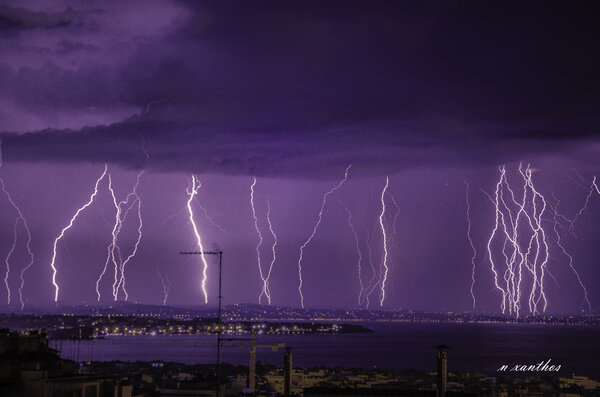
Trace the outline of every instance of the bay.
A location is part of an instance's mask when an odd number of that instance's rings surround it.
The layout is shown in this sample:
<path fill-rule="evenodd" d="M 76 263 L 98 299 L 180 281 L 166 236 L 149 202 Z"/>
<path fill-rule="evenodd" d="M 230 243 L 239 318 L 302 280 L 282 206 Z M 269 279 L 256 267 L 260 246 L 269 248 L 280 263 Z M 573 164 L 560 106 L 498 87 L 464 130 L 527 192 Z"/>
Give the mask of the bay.
<path fill-rule="evenodd" d="M 364 325 L 373 329 L 375 333 L 326 335 L 318 334 L 290 335 L 257 335 L 257 345 L 269 345 L 280 342 L 292 348 L 294 366 L 301 367 L 334 366 L 363 368 L 412 369 L 422 371 L 435 371 L 436 345 L 444 344 L 450 347 L 448 354 L 448 371 L 481 372 L 493 375 L 503 365 L 530 365 L 551 360 L 551 364 L 561 366 L 560 372 L 553 373 L 563 376 L 582 375 L 600 378 L 600 327 L 527 324 L 463 324 L 441 323 L 378 323 Z M 83 361 L 149 361 L 158 360 L 178 362 L 186 364 L 210 364 L 215 362 L 216 352 L 216 335 L 185 335 L 155 336 L 145 335 L 141 336 L 113 336 L 91 341 L 52 341 L 52 346 L 61 350 L 61 357 Z M 247 365 L 249 358 L 248 341 L 224 341 L 221 357 L 222 362 Z M 258 348 L 257 359 L 262 362 L 282 366 L 283 358 L 282 348 L 275 352 L 268 348 Z M 249 334 L 223 338 L 248 338 Z"/>

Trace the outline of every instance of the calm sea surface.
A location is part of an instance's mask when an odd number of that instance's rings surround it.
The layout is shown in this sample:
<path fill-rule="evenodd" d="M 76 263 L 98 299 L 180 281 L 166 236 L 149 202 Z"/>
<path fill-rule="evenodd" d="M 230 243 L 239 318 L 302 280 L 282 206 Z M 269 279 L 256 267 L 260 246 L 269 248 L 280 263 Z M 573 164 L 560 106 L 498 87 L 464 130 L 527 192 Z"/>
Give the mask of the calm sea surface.
<path fill-rule="evenodd" d="M 426 371 L 435 369 L 435 345 L 442 344 L 449 346 L 448 365 L 449 371 L 462 371 L 494 373 L 501 365 L 534 364 L 551 359 L 551 364 L 561 364 L 561 375 L 579 374 L 600 378 L 600 327 L 511 324 L 425 324 L 377 324 L 369 325 L 376 333 L 369 334 L 274 336 L 257 336 L 257 344 L 266 346 L 280 341 L 293 348 L 293 366 L 306 367 L 325 365 L 346 367 L 412 369 Z M 204 335 L 192 336 L 115 336 L 93 341 L 53 341 L 52 346 L 60 349 L 62 358 L 101 361 L 117 360 L 126 361 L 144 361 L 159 360 L 180 362 L 190 364 L 215 362 L 216 337 Z M 222 350 L 222 361 L 234 364 L 247 364 L 249 355 L 247 348 L 238 345 L 244 341 L 229 341 Z M 257 349 L 257 360 L 282 366 L 283 351 L 275 352 L 268 348 Z M 233 338 L 248 338 L 244 335 Z"/>

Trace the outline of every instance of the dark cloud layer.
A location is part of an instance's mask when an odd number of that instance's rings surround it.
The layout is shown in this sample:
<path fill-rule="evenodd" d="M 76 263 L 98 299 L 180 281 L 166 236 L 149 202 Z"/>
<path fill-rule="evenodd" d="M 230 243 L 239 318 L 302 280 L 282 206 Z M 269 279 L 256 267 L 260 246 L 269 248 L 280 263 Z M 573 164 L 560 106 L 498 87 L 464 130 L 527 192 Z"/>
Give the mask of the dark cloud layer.
<path fill-rule="evenodd" d="M 74 2 L 68 10 L 1 7 L 3 40 L 13 60 L 0 65 L 1 100 L 8 105 L 5 128 L 6 159 L 25 161 L 108 161 L 134 167 L 142 163 L 140 135 L 145 136 L 154 166 L 160 169 L 270 175 L 321 175 L 350 162 L 360 162 L 371 172 L 398 170 L 409 166 L 485 164 L 531 158 L 544 153 L 593 161 L 598 154 L 600 61 L 597 50 L 599 9 L 595 2 L 555 3 L 551 2 L 491 3 L 461 1 L 416 3 L 314 2 L 295 3 L 261 2 L 148 3 L 144 13 L 139 7 L 121 8 L 101 2 L 92 5 Z M 32 56 L 32 44 L 42 51 Z"/>
<path fill-rule="evenodd" d="M 40 28 L 55 28 L 64 27 L 73 24 L 79 24 L 80 21 L 76 13 L 70 8 L 63 12 L 55 13 L 48 13 L 31 11 L 23 8 L 12 8 L 5 5 L 0 5 L 0 31 L 7 32 L 14 30 Z"/>

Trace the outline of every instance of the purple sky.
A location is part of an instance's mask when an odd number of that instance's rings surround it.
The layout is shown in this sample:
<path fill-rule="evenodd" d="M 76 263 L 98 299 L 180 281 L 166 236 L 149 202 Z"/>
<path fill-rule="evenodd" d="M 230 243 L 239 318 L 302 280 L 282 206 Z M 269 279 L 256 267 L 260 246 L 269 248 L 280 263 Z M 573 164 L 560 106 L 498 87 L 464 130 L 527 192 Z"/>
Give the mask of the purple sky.
<path fill-rule="evenodd" d="M 471 249 L 466 238 L 465 180 L 470 183 L 474 242 L 478 251 L 475 290 L 478 311 L 499 311 L 500 300 L 484 250 L 494 224 L 494 208 L 480 189 L 492 193 L 498 176 L 497 165 L 505 164 L 516 187 L 518 161 L 532 164 L 536 186 L 547 198 L 557 196 L 563 215 L 573 219 L 585 201 L 593 175 L 600 175 L 598 6 L 593 3 L 378 2 L 199 2 L 129 1 L 126 5 L 105 1 L 0 1 L 0 130 L 4 163 L 0 175 L 30 224 L 35 262 L 25 275 L 24 295 L 28 303 L 49 304 L 54 299 L 50 264 L 53 240 L 91 193 L 95 182 L 107 162 L 119 200 L 127 194 L 145 163 L 141 136 L 151 157 L 139 187 L 144 225 L 139 253 L 126 268 L 130 301 L 161 303 L 164 296 L 156 268 L 167 273 L 172 284 L 168 304 L 202 304 L 200 258 L 179 256 L 177 252 L 196 248 L 185 206 L 192 172 L 203 182 L 194 209 L 204 243 L 225 250 L 225 302 L 256 302 L 261 286 L 256 261 L 256 236 L 249 200 L 251 177 L 256 176 L 257 215 L 265 240 L 261 249 L 263 263 L 270 262 L 270 235 L 265 218 L 267 196 L 279 243 L 271 283 L 273 304 L 299 305 L 297 263 L 300 246 L 312 232 L 323 194 L 340 181 L 348 164 L 352 164 L 347 183 L 327 201 L 321 227 L 304 253 L 304 294 L 307 307 L 358 305 L 357 251 L 339 197 L 352 213 L 362 252 L 365 283 L 371 278 L 365 237 L 370 232 L 374 265 L 380 265 L 383 244 L 379 223 L 381 189 L 389 175 L 389 189 L 399 204 L 395 235 L 389 242 L 389 278 L 386 288 L 385 308 L 471 310 Z M 96 302 L 95 282 L 104 263 L 115 211 L 104 179 L 95 203 L 83 213 L 58 246 L 57 264 L 61 303 Z M 577 219 L 575 235 L 566 235 L 564 242 L 588 289 L 593 308 L 600 307 L 598 256 L 600 196 L 594 193 L 585 212 Z M 576 312 L 582 308 L 582 292 L 565 256 L 551 245 L 549 269 L 554 277 L 545 280 L 550 312 Z M 4 195 L 0 200 L 0 259 L 10 251 L 16 213 Z M 18 273 L 26 262 L 25 236 L 21 227 L 8 281 L 14 295 L 18 287 Z M 122 230 L 122 250 L 134 245 L 136 224 L 132 216 Z M 209 270 L 209 303 L 215 303 L 215 268 L 213 261 Z M 197 204 L 202 205 L 227 234 L 210 224 Z M 110 281 L 102 282 L 103 302 L 110 302 Z M 6 290 L 1 283 L 0 302 L 6 305 Z M 393 212 L 384 222 L 392 231 Z M 548 217 L 543 227 L 553 229 Z M 387 207 L 395 210 L 388 195 Z"/>

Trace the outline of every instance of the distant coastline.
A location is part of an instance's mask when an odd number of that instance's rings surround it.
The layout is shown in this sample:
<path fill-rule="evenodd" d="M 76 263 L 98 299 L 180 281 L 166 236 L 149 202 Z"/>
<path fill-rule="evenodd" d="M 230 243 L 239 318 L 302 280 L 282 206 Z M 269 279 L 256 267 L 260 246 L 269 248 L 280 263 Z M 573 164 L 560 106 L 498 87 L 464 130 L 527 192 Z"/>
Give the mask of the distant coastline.
<path fill-rule="evenodd" d="M 291 307 L 272 306 L 251 304 L 234 304 L 225 306 L 222 315 L 222 320 L 227 323 L 236 322 L 302 323 L 311 322 L 319 323 L 360 324 L 385 322 L 398 323 L 476 323 L 493 324 L 498 323 L 521 324 L 547 324 L 600 326 L 600 316 L 595 314 L 563 315 L 542 315 L 517 318 L 494 313 L 448 312 L 424 312 L 408 310 L 325 309 L 303 309 Z M 118 302 L 111 305 L 100 306 L 84 305 L 55 307 L 51 308 L 34 307 L 21 311 L 0 315 L 0 324 L 4 324 L 12 318 L 25 315 L 41 316 L 84 317 L 121 317 L 167 319 L 186 321 L 201 319 L 216 319 L 218 310 L 214 307 L 193 306 L 185 307 L 137 304 L 126 302 Z"/>

